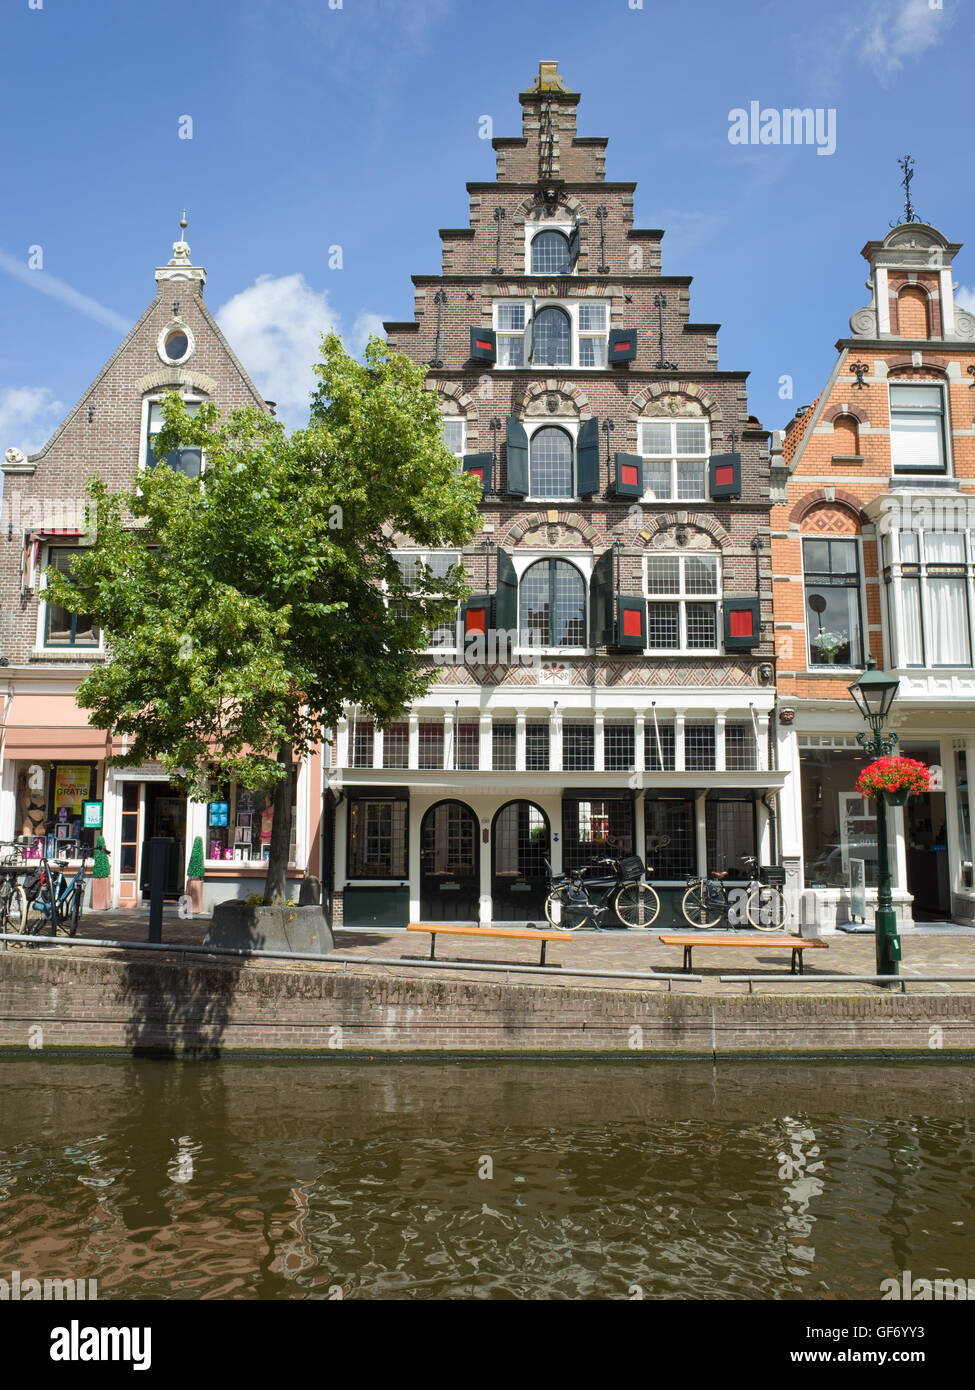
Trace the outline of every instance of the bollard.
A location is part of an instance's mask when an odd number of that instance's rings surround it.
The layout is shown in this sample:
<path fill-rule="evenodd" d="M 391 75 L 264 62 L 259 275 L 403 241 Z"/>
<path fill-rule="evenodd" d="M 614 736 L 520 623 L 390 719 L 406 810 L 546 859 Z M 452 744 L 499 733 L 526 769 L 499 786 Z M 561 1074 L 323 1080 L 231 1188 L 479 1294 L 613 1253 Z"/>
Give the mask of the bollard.
<path fill-rule="evenodd" d="M 149 842 L 149 869 L 150 905 L 148 938 L 149 942 L 162 943 L 163 899 L 167 876 L 169 852 L 172 842 L 170 838 L 152 837 Z"/>

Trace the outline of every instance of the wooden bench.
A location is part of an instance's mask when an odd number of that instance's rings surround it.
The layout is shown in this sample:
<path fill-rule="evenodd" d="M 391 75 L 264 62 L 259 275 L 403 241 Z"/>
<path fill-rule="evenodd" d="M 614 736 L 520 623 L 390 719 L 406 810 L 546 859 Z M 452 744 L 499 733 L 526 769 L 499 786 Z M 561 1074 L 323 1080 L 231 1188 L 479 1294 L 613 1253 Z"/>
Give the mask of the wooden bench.
<path fill-rule="evenodd" d="M 468 927 L 422 923 L 408 923 L 407 930 L 413 932 L 427 932 L 431 934 L 430 960 L 435 960 L 435 948 L 437 935 L 444 935 L 531 940 L 540 943 L 540 967 L 546 964 L 546 946 L 549 941 L 567 942 L 573 940 L 572 933 L 559 931 L 511 928 Z"/>
<path fill-rule="evenodd" d="M 791 974 L 798 973 L 803 974 L 803 951 L 810 949 L 828 949 L 828 943 L 818 938 L 810 938 L 755 935 L 711 935 L 696 932 L 692 934 L 667 934 L 659 936 L 660 942 L 666 945 L 683 946 L 683 973 L 690 973 L 692 968 L 692 952 L 694 947 L 704 947 L 791 950 Z"/>

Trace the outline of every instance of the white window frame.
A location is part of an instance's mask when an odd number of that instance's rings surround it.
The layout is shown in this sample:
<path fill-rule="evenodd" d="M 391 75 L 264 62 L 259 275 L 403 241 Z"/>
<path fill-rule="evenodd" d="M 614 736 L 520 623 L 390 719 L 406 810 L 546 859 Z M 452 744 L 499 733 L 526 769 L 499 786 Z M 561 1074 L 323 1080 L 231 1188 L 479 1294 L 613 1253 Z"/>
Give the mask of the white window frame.
<path fill-rule="evenodd" d="M 528 438 L 528 481 L 530 490 L 532 481 L 531 444 L 535 434 L 546 428 L 559 428 L 570 437 L 572 452 L 572 492 L 561 497 L 540 497 L 530 492 L 524 500 L 526 504 L 557 505 L 563 502 L 578 501 L 578 435 L 580 424 L 578 420 L 552 416 L 553 417 L 522 421 Z"/>
<path fill-rule="evenodd" d="M 459 452 L 452 449 L 444 443 L 449 452 L 461 463 L 466 452 L 467 440 L 467 421 L 465 415 L 449 415 L 442 412 L 442 420 L 445 427 L 447 423 L 458 423 L 461 427 L 461 446 Z"/>
<path fill-rule="evenodd" d="M 89 658 L 105 652 L 105 640 L 104 631 L 100 629 L 98 643 L 80 645 L 48 644 L 46 640 L 48 603 L 44 595 L 48 586 L 46 570 L 50 562 L 50 552 L 51 548 L 84 550 L 88 547 L 72 546 L 68 538 L 54 538 L 43 541 L 39 560 L 40 582 L 37 593 L 38 597 L 37 625 L 35 637 L 35 654 L 51 655 L 58 652 L 70 657 Z"/>
<path fill-rule="evenodd" d="M 668 549 L 649 553 L 644 557 L 643 574 L 644 596 L 647 602 L 647 644 L 644 650 L 647 655 L 656 657 L 679 656 L 706 656 L 722 654 L 721 626 L 722 620 L 723 586 L 721 556 L 709 551 L 677 551 Z M 650 607 L 651 603 L 671 603 L 677 605 L 680 645 L 673 647 L 655 647 L 650 645 Z M 713 605 L 715 616 L 715 645 L 711 647 L 691 647 L 687 645 L 687 616 L 686 607 L 688 603 Z M 667 593 L 651 592 L 649 584 L 650 559 L 657 558 L 674 558 L 679 561 L 680 593 Z M 686 592 L 685 563 L 688 559 L 708 559 L 714 563 L 717 589 L 713 595 Z"/>
<path fill-rule="evenodd" d="M 711 454 L 710 422 L 706 416 L 681 416 L 673 417 L 669 416 L 641 416 L 638 422 L 638 454 L 644 462 L 668 463 L 670 467 L 671 492 L 669 497 L 661 498 L 645 488 L 642 500 L 665 502 L 678 505 L 684 502 L 709 500 L 709 462 Z M 678 465 L 682 462 L 699 462 L 703 465 L 703 482 L 701 495 L 692 497 L 679 497 L 678 492 Z M 683 423 L 703 424 L 705 431 L 704 453 L 682 454 L 677 453 L 677 425 Z M 671 425 L 671 454 L 649 454 L 644 451 L 644 424 Z"/>
<path fill-rule="evenodd" d="M 139 473 L 144 472 L 148 466 L 148 436 L 150 407 L 161 403 L 169 392 L 165 392 L 144 396 L 142 404 L 139 461 Z M 202 405 L 208 398 L 202 395 L 192 394 L 185 394 L 181 397 L 186 405 Z M 206 469 L 206 452 L 201 450 L 201 477 Z M 157 460 L 155 467 L 161 461 Z"/>
<path fill-rule="evenodd" d="M 885 557 L 881 549 L 881 576 L 884 580 L 887 618 L 892 644 L 891 654 L 894 668 L 916 672 L 932 671 L 971 670 L 975 667 L 975 534 L 970 530 L 961 531 L 965 544 L 964 575 L 968 625 L 969 659 L 968 663 L 940 663 L 935 665 L 930 662 L 931 633 L 938 620 L 935 603 L 928 585 L 930 566 L 935 566 L 934 577 L 938 574 L 938 566 L 949 562 L 928 561 L 926 557 L 924 528 L 914 533 L 918 536 L 918 561 L 904 560 L 901 543 L 901 530 L 894 528 L 886 536 L 889 548 L 887 565 L 883 563 Z M 916 579 L 919 583 L 921 627 L 922 662 L 906 662 L 904 578 Z M 904 565 L 917 568 L 917 575 L 904 576 Z M 884 572 L 889 569 L 890 581 L 885 580 Z"/>
<path fill-rule="evenodd" d="M 532 244 L 536 236 L 544 232 L 555 231 L 561 233 L 569 243 L 576 224 L 574 219 L 570 221 L 525 222 L 525 274 L 541 280 L 555 276 L 561 277 L 570 276 L 574 278 L 578 273 L 578 256 L 572 270 L 556 272 L 552 271 L 536 272 L 531 269 L 532 259 Z"/>
<path fill-rule="evenodd" d="M 891 475 L 900 478 L 915 476 L 929 478 L 953 476 L 952 465 L 951 440 L 948 415 L 948 397 L 941 381 L 892 378 L 888 380 L 888 402 L 890 461 Z M 920 416 L 931 416 L 936 413 L 929 408 L 918 406 L 908 406 L 894 407 L 890 391 L 907 387 L 931 389 L 939 392 L 940 404 L 939 418 L 942 459 L 942 467 L 896 467 L 894 461 L 894 436 L 895 432 L 894 417 L 895 409 L 900 413 L 916 412 Z"/>
<path fill-rule="evenodd" d="M 590 609 L 590 589 L 594 559 L 590 552 L 558 551 L 544 549 L 513 553 L 511 557 L 517 581 L 517 640 L 513 650 L 516 655 L 536 654 L 547 659 L 556 656 L 576 657 L 593 654 L 595 650 L 591 645 L 592 629 Z M 586 626 L 587 646 L 547 646 L 521 643 L 521 586 L 524 575 L 536 562 L 553 558 L 565 561 L 573 566 L 583 578 L 586 597 Z"/>
<path fill-rule="evenodd" d="M 498 366 L 501 370 L 536 371 L 548 374 L 554 372 L 599 372 L 608 371 L 608 342 L 611 325 L 611 305 L 609 299 L 582 298 L 564 299 L 550 298 L 540 299 L 536 297 L 535 304 L 536 314 L 547 308 L 561 309 L 568 315 L 570 330 L 570 363 L 556 366 L 534 362 L 528 364 L 509 366 L 501 362 L 501 340 L 523 338 L 532 319 L 530 298 L 496 299 L 493 304 L 492 321 L 498 344 Z M 520 306 L 524 309 L 525 327 L 522 331 L 501 329 L 499 309 L 503 306 Z M 580 341 L 603 341 L 603 362 L 599 365 L 580 365 Z M 584 308 L 604 308 L 606 325 L 602 331 L 580 328 L 580 310 Z"/>
<path fill-rule="evenodd" d="M 463 556 L 461 550 L 434 550 L 418 548 L 401 548 L 392 552 L 393 559 L 406 558 L 419 560 L 428 566 L 433 558 L 449 558 L 454 565 L 463 566 Z M 459 606 L 454 623 L 454 640 L 452 645 L 430 645 L 422 649 L 424 654 L 457 653 L 461 643 L 461 634 L 460 630 L 461 616 Z"/>

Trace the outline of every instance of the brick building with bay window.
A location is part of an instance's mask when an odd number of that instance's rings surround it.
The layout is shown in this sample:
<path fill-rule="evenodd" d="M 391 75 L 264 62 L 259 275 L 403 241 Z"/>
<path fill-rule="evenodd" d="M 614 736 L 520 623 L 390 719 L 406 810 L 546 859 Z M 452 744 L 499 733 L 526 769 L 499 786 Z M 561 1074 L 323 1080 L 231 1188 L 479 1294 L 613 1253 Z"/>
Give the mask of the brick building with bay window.
<path fill-rule="evenodd" d="M 661 273 L 661 232 L 633 226 L 634 184 L 605 179 L 606 139 L 576 134 L 577 94 L 566 89 L 555 64 L 543 63 L 532 87 L 521 94 L 523 134 L 495 140 L 496 179 L 469 183 L 470 225 L 441 231 L 442 272 L 414 276 L 414 317 L 386 324 L 389 345 L 430 366 L 428 384 L 440 397 L 446 445 L 482 483 L 482 532 L 466 553 L 425 554 L 398 537 L 403 568 L 463 564 L 475 591 L 456 621 L 430 635 L 436 682 L 399 723 L 378 729 L 351 707 L 335 734 L 323 808 L 323 877 L 338 925 L 359 926 L 426 920 L 485 922 L 537 919 L 543 911 L 547 859 L 556 870 L 585 864 L 612 841 L 619 852 L 643 855 L 665 887 L 665 916 L 689 872 L 737 866 L 744 854 L 774 855 L 771 792 L 784 778 L 769 765 L 769 719 L 774 707 L 768 435 L 747 411 L 746 372 L 718 369 L 717 325 L 690 321 L 690 278 Z"/>
<path fill-rule="evenodd" d="M 863 864 L 868 900 L 874 900 L 878 859 L 873 805 L 852 789 L 865 760 L 856 737 L 864 724 L 847 690 L 870 656 L 901 680 L 890 723 L 900 737 L 899 751 L 936 767 L 935 788 L 889 816 L 895 906 L 902 920 L 975 919 L 968 770 L 975 762 L 975 433 L 972 390 L 975 373 L 975 317 L 955 303 L 952 265 L 960 248 L 931 226 L 909 221 L 864 246 L 873 298 L 850 319 L 851 336 L 839 340 L 833 369 L 815 404 L 800 411 L 772 447 L 772 556 L 779 701 L 778 764 L 789 774 L 782 800 L 782 847 L 786 861 L 801 862 L 801 883 L 815 899 L 815 919 L 826 926 L 850 919 L 852 860 Z"/>

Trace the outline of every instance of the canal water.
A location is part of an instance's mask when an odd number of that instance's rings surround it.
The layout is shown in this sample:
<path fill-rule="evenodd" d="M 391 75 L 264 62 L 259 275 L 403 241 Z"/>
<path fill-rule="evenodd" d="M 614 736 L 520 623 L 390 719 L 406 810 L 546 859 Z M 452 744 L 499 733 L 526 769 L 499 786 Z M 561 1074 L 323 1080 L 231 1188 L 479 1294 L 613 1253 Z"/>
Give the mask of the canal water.
<path fill-rule="evenodd" d="M 638 1298 L 878 1299 L 884 1278 L 975 1278 L 975 1081 L 970 1067 L 952 1064 L 649 1063 L 477 1062 L 208 1062 L 50 1060 L 0 1061 L 0 1276 L 95 1279 L 99 1298 L 634 1299 Z"/>

